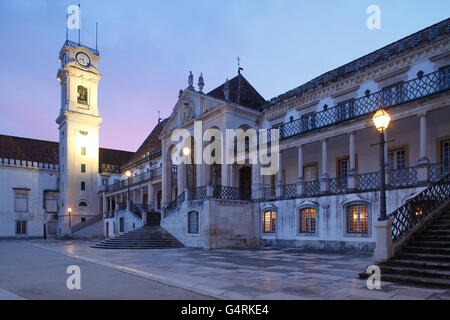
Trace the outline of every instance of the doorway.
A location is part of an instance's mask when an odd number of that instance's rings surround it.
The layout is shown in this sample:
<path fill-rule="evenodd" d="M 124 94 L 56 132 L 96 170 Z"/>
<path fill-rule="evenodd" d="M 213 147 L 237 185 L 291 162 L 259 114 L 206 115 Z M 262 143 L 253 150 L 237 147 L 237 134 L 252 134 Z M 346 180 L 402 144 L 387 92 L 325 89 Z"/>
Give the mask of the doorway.
<path fill-rule="evenodd" d="M 249 200 L 251 197 L 251 192 L 252 174 L 251 170 L 252 171 L 250 166 L 245 166 L 239 169 L 239 187 L 240 199 L 245 200 Z"/>

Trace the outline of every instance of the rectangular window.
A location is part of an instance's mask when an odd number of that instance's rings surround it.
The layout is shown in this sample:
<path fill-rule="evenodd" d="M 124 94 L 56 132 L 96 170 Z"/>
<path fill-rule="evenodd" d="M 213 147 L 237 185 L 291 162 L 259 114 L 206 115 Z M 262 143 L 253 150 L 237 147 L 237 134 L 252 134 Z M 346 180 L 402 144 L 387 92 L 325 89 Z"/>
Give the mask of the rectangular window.
<path fill-rule="evenodd" d="M 24 190 L 15 190 L 15 211 L 18 212 L 28 212 L 28 191 Z"/>
<path fill-rule="evenodd" d="M 25 235 L 26 233 L 26 221 L 16 221 L 16 235 Z"/>
<path fill-rule="evenodd" d="M 266 233 L 275 233 L 276 231 L 276 211 L 264 211 L 263 214 L 263 232 Z"/>
<path fill-rule="evenodd" d="M 188 217 L 188 233 L 194 234 L 198 234 L 199 232 L 199 216 L 198 212 L 194 211 L 193 212 L 189 212 Z"/>
<path fill-rule="evenodd" d="M 86 147 L 81 147 L 81 155 L 84 156 L 86 155 Z"/>
<path fill-rule="evenodd" d="M 45 192 L 44 199 L 45 197 L 45 209 L 47 213 L 57 213 L 58 209 L 57 211 L 58 205 L 57 207 L 58 198 L 58 194 L 55 192 Z"/>
<path fill-rule="evenodd" d="M 315 233 L 316 231 L 316 210 L 313 208 L 303 208 L 305 209 L 300 209 L 300 213 L 299 222 L 300 220 L 299 231 L 301 233 Z"/>
<path fill-rule="evenodd" d="M 84 181 L 82 181 L 81 184 L 81 189 L 82 191 L 86 190 L 86 185 Z"/>
<path fill-rule="evenodd" d="M 406 148 L 400 148 L 402 149 L 393 150 L 388 153 L 388 159 L 389 171 L 390 179 L 391 183 L 401 183 L 407 181 L 407 177 L 408 173 L 406 169 L 407 165 L 406 152 Z"/>
<path fill-rule="evenodd" d="M 347 185 L 347 181 L 348 173 L 350 165 L 350 161 L 349 158 L 344 158 L 346 159 L 342 159 L 338 160 L 338 168 L 337 175 L 339 179 L 339 183 L 341 186 L 345 186 Z"/>
<path fill-rule="evenodd" d="M 368 207 L 364 205 L 356 205 L 347 207 L 347 233 L 368 233 Z"/>
<path fill-rule="evenodd" d="M 85 173 L 86 171 L 86 164 L 81 164 L 81 173 Z"/>
<path fill-rule="evenodd" d="M 441 143 L 441 163 L 445 166 L 443 167 L 448 168 L 450 165 L 450 140 L 443 140 Z"/>
<path fill-rule="evenodd" d="M 303 171 L 304 182 L 317 181 L 318 179 L 318 169 L 317 165 L 310 165 L 308 166 L 304 166 Z"/>

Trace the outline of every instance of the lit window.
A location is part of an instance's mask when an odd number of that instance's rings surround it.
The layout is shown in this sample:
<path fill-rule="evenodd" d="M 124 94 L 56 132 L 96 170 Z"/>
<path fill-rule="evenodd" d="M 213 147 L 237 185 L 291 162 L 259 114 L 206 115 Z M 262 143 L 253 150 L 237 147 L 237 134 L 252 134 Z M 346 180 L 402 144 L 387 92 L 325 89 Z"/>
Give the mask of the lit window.
<path fill-rule="evenodd" d="M 28 212 L 28 191 L 24 190 L 16 190 L 15 193 L 15 211 L 18 212 Z"/>
<path fill-rule="evenodd" d="M 25 235 L 26 233 L 26 221 L 16 221 L 16 235 Z"/>
<path fill-rule="evenodd" d="M 365 205 L 355 205 L 347 207 L 347 233 L 368 233 L 368 207 Z"/>
<path fill-rule="evenodd" d="M 86 164 L 81 164 L 81 173 L 85 173 L 86 171 Z"/>
<path fill-rule="evenodd" d="M 199 216 L 198 212 L 194 211 L 188 213 L 188 233 L 197 234 L 199 233 Z"/>
<path fill-rule="evenodd" d="M 264 211 L 263 214 L 263 232 L 266 233 L 275 233 L 276 231 L 276 211 Z"/>
<path fill-rule="evenodd" d="M 300 209 L 300 220 L 300 225 L 299 232 L 302 233 L 315 233 L 316 231 L 316 210 L 313 208 L 303 208 L 305 209 Z"/>

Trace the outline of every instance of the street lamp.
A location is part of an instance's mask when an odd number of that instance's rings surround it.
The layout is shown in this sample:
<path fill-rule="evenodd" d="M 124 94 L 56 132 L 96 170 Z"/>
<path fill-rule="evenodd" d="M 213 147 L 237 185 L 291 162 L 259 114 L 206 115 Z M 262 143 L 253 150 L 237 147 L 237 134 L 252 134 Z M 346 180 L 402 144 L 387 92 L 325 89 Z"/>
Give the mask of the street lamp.
<path fill-rule="evenodd" d="M 185 157 L 186 158 L 190 156 L 191 152 L 190 148 L 188 147 L 184 147 L 182 151 L 182 152 Z M 188 179 L 188 165 L 187 160 L 185 164 L 186 166 L 186 188 L 189 188 Z"/>
<path fill-rule="evenodd" d="M 131 171 L 129 170 L 128 169 L 125 173 L 127 177 L 127 201 L 130 205 L 131 204 L 130 193 L 130 183 Z M 128 209 L 130 209 L 129 207 L 128 205 Z"/>
<path fill-rule="evenodd" d="M 69 218 L 69 230 L 71 230 L 71 214 L 72 210 L 69 206 L 68 210 Z"/>
<path fill-rule="evenodd" d="M 380 162 L 380 212 L 379 221 L 383 221 L 387 220 L 386 209 L 386 199 L 385 182 L 386 184 L 385 177 L 385 161 L 384 148 L 386 142 L 384 136 L 384 131 L 388 128 L 391 118 L 389 114 L 385 110 L 381 109 L 375 113 L 372 119 L 376 128 L 379 132 L 380 142 L 379 141 L 380 147 L 380 152 L 379 156 Z"/>

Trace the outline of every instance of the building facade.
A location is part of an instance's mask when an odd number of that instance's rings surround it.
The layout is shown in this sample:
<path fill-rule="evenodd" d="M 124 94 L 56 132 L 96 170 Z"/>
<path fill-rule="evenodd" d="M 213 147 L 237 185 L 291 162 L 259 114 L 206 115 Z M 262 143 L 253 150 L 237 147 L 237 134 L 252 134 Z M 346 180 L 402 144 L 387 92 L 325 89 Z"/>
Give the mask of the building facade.
<path fill-rule="evenodd" d="M 181 90 L 171 115 L 158 123 L 135 154 L 98 148 L 98 132 L 101 119 L 97 108 L 98 51 L 67 42 L 61 51 L 62 67 L 58 74 L 62 86 L 61 110 L 58 118 L 60 141 L 56 146 L 58 157 L 41 164 L 32 157 L 8 153 L 3 148 L 1 175 L 11 177 L 7 184 L 2 184 L 4 201 L 10 204 L 0 215 L 1 219 L 8 217 L 9 230 L 21 230 L 23 194 L 29 192 L 29 199 L 57 200 L 56 210 L 58 235 L 75 234 L 92 225 L 86 221 L 98 221 L 105 237 L 112 237 L 149 224 L 159 224 L 186 246 L 211 249 L 229 247 L 265 245 L 337 250 L 346 249 L 373 250 L 375 243 L 374 225 L 380 210 L 379 135 L 372 122 L 373 113 L 382 108 L 393 118 L 385 134 L 386 145 L 383 151 L 386 165 L 387 211 L 392 212 L 425 188 L 449 172 L 450 162 L 450 77 L 450 23 L 447 19 L 318 77 L 269 101 L 265 100 L 241 73 L 210 92 L 204 94 L 204 78 L 200 76 L 196 89 L 191 72 L 186 89 Z M 43 221 L 54 219 L 54 212 L 47 212 L 38 200 L 27 204 L 42 217 L 36 227 L 37 235 Z M 37 161 L 37 166 L 24 165 L 17 160 Z M 36 180 L 46 181 L 35 192 Z M 75 216 L 77 227 L 71 222 Z"/>

